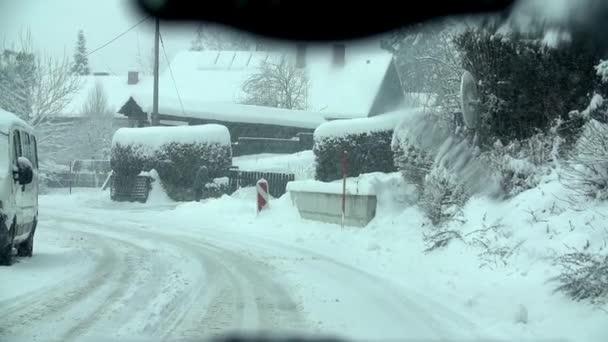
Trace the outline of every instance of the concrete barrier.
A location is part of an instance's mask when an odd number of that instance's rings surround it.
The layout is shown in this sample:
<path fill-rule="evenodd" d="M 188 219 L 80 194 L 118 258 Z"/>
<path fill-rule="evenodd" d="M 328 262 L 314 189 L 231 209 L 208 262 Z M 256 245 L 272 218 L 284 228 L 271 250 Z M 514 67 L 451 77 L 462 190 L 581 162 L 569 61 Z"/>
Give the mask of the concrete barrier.
<path fill-rule="evenodd" d="M 302 218 L 317 221 L 328 223 L 337 224 L 341 224 L 342 213 L 341 209 L 342 201 L 342 195 L 337 193 L 318 192 L 310 191 L 301 191 L 289 189 L 292 201 L 297 208 Z M 364 227 L 375 217 L 377 200 L 375 195 L 363 194 L 346 194 L 346 206 L 345 225 L 359 227 Z"/>

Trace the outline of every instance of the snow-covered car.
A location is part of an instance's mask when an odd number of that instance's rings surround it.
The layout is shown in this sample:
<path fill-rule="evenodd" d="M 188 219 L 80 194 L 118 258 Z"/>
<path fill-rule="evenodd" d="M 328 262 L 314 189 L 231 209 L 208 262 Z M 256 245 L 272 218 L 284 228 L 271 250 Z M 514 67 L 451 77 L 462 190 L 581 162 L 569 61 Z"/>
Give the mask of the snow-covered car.
<path fill-rule="evenodd" d="M 38 211 L 38 190 L 37 171 L 38 167 L 36 138 L 33 128 L 15 115 L 0 109 L 0 265 L 11 265 L 13 260 L 13 248 L 17 247 L 17 255 L 32 257 L 34 235 L 36 230 Z"/>

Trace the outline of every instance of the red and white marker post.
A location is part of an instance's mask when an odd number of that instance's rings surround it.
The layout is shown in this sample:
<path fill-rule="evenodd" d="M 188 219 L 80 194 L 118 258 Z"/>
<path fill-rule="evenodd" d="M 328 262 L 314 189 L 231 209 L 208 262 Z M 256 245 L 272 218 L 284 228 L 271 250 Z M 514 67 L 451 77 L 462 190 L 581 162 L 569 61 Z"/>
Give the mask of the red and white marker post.
<path fill-rule="evenodd" d="M 269 195 L 268 193 L 269 189 L 268 182 L 264 179 L 263 178 L 258 181 L 256 185 L 257 195 L 257 213 L 259 214 L 261 210 L 268 207 L 269 201 Z"/>

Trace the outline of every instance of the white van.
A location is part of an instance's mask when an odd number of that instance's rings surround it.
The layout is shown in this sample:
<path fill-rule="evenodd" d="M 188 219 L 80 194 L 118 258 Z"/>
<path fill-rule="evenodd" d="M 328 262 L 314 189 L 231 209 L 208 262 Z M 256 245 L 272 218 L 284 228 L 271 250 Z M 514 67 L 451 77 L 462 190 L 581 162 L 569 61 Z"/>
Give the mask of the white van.
<path fill-rule="evenodd" d="M 34 131 L 28 124 L 13 114 L 0 109 L 0 265 L 11 265 L 13 258 L 13 248 L 16 248 L 19 256 L 32 256 L 34 235 L 36 229 L 38 213 L 38 172 L 37 143 Z"/>

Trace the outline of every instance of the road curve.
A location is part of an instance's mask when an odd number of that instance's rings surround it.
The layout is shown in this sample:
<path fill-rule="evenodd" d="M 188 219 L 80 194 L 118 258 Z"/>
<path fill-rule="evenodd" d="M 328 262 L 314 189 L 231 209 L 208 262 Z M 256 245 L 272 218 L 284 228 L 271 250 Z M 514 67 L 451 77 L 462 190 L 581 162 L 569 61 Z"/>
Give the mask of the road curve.
<path fill-rule="evenodd" d="M 361 270 L 306 249 L 265 238 L 201 227 L 145 227 L 126 212 L 120 219 L 104 222 L 92 212 L 70 212 L 46 209 L 39 229 L 79 247 L 94 265 L 60 281 L 0 302 L 0 340 L 23 341 L 134 340 L 158 341 L 198 339 L 238 331 L 335 335 L 360 339 L 426 339 L 481 338 L 472 332 L 480 330 L 474 324 L 439 303 L 414 292 L 406 293 L 386 281 Z"/>

